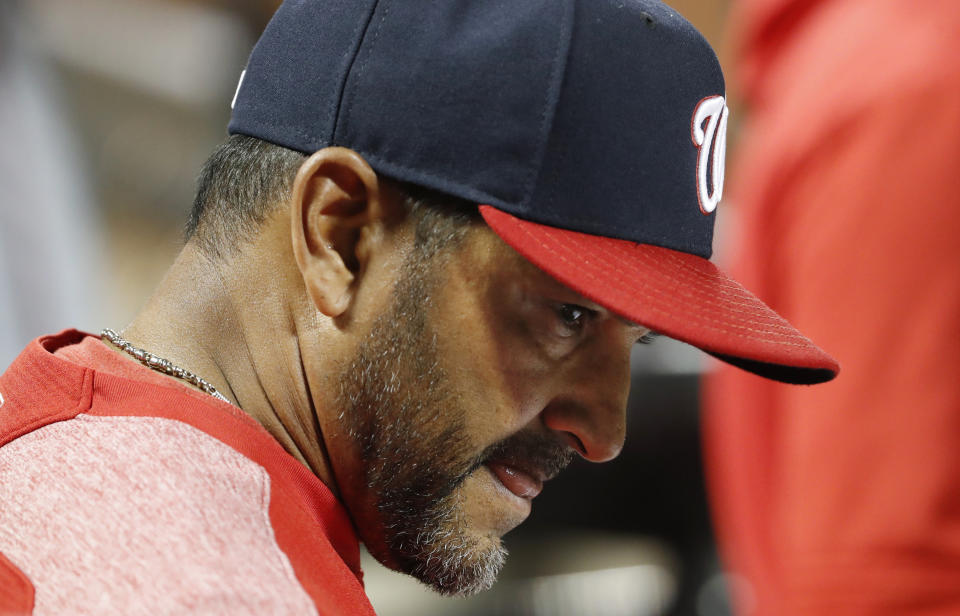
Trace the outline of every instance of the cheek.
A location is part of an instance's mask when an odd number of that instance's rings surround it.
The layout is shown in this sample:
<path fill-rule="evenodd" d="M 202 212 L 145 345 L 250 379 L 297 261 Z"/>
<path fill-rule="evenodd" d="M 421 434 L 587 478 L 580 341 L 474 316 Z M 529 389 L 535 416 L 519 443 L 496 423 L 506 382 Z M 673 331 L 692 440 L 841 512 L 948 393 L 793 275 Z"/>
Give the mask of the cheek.
<path fill-rule="evenodd" d="M 466 412 L 467 427 L 484 444 L 489 444 L 515 432 L 536 417 L 548 401 L 546 391 L 551 375 L 550 366 L 532 344 L 527 341 L 529 334 L 523 322 L 494 315 L 482 315 L 479 310 L 464 310 L 459 312 L 452 331 L 457 333 L 445 341 L 441 338 L 440 358 L 451 380 L 451 388 L 460 398 L 460 403 Z"/>

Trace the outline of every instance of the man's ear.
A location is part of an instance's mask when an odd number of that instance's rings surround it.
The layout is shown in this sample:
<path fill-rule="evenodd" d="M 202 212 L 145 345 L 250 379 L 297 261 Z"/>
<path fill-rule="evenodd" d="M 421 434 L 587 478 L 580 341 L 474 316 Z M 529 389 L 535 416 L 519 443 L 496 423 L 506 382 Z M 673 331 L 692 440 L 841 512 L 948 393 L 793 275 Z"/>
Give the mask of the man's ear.
<path fill-rule="evenodd" d="M 297 173 L 291 192 L 291 225 L 293 252 L 308 292 L 318 310 L 330 317 L 338 317 L 346 311 L 352 299 L 356 280 L 368 255 L 361 245 L 364 227 L 369 229 L 386 218 L 390 208 L 384 201 L 384 190 L 375 172 L 357 152 L 341 147 L 328 147 L 316 152 L 305 161 Z"/>

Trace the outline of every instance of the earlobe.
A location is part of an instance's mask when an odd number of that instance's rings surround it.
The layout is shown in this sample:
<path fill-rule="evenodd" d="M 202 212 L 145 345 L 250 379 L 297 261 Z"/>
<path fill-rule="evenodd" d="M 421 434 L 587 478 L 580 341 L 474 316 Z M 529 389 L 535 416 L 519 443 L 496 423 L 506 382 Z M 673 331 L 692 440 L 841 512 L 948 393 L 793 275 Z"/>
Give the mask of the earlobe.
<path fill-rule="evenodd" d="M 348 149 L 333 147 L 318 151 L 306 160 L 297 173 L 291 193 L 291 237 L 293 252 L 308 294 L 319 311 L 333 318 L 339 317 L 349 309 L 364 253 L 358 248 L 363 228 L 382 219 L 383 215 L 378 177 L 358 153 Z"/>
<path fill-rule="evenodd" d="M 316 308 L 325 315 L 334 318 L 341 316 L 346 311 L 350 304 L 352 285 L 354 278 L 347 269 L 342 267 L 338 268 L 311 265 L 302 270 L 307 291 Z"/>

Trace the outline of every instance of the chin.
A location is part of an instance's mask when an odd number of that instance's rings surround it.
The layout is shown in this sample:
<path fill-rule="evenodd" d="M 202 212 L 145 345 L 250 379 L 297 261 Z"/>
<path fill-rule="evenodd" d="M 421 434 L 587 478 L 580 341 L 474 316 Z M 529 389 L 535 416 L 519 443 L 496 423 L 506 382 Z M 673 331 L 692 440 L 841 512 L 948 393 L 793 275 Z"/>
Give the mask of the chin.
<path fill-rule="evenodd" d="M 449 537 L 444 544 L 431 551 L 427 557 L 411 574 L 419 580 L 441 594 L 447 596 L 468 596 L 490 589 L 494 584 L 507 556 L 507 552 L 499 538 L 482 537 L 468 539 Z"/>
<path fill-rule="evenodd" d="M 507 552 L 497 530 L 478 528 L 469 522 L 460 507 L 459 499 L 448 498 L 429 511 L 416 516 L 416 524 L 392 525 L 383 528 L 384 541 L 375 547 L 368 543 L 367 547 L 371 554 L 386 567 L 410 575 L 444 596 L 468 596 L 489 589 L 494 583 L 506 560 Z"/>

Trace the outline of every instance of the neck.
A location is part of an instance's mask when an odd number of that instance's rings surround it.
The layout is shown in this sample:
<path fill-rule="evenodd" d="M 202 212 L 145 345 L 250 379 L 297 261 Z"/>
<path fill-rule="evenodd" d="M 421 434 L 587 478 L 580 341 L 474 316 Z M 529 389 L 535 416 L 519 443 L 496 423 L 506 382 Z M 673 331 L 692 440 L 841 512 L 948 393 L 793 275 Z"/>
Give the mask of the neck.
<path fill-rule="evenodd" d="M 243 267 L 232 268 L 229 263 L 214 263 L 192 244 L 187 244 L 154 294 L 133 322 L 122 334 L 129 342 L 198 375 L 212 384 L 233 403 L 257 420 L 280 444 L 336 493 L 336 488 L 302 362 L 297 322 L 282 291 L 285 283 L 277 270 L 260 272 Z"/>

